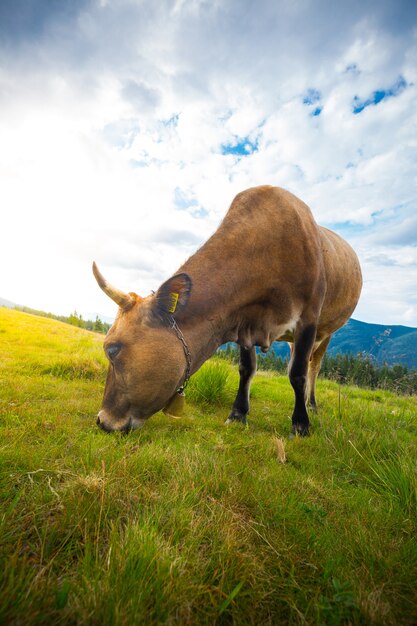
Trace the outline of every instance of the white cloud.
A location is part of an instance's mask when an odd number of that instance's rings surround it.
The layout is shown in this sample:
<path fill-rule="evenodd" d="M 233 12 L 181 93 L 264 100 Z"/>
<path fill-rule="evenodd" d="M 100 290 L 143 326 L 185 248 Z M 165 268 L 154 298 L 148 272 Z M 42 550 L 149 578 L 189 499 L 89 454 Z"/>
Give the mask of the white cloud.
<path fill-rule="evenodd" d="M 355 1 L 344 7 L 342 2 L 329 13 L 325 3 L 309 2 L 208 2 L 201 0 L 150 2 L 111 1 L 81 2 L 61 10 L 25 18 L 23 0 L 19 22 L 10 22 L 0 54 L 0 200 L 3 229 L 0 263 L 9 270 L 0 276 L 0 296 L 40 308 L 66 313 L 73 309 L 114 314 L 114 306 L 97 288 L 90 272 L 91 260 L 99 262 L 110 281 L 125 289 L 145 294 L 159 285 L 213 232 L 237 191 L 266 182 L 286 187 L 310 204 L 319 222 L 338 228 L 358 249 L 364 266 L 365 288 L 356 316 L 366 321 L 417 324 L 416 286 L 414 261 L 417 242 L 410 237 L 416 214 L 417 56 L 416 11 L 409 3 Z M 403 92 L 353 114 L 354 96 L 366 100 L 378 89 L 388 89 L 402 76 L 408 84 Z M 239 142 L 257 146 L 248 156 L 224 155 L 221 147 Z M 320 92 L 320 115 L 312 116 L 314 107 L 303 102 L 309 88 Z M 5 3 L 3 24 L 13 13 L 13 3 Z"/>

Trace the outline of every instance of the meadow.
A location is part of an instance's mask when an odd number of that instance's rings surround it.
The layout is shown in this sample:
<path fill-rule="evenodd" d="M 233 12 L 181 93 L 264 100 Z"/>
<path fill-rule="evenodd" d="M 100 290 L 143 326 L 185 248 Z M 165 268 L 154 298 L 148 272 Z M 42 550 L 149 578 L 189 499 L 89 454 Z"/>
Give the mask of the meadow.
<path fill-rule="evenodd" d="M 0 307 L 0 539 L 0 624 L 189 625 L 408 625 L 417 624 L 417 499 L 416 494 L 417 398 L 347 386 L 324 380 L 318 381 L 319 412 L 314 416 L 311 437 L 289 439 L 294 394 L 286 377 L 259 371 L 253 383 L 249 427 L 224 424 L 237 387 L 238 371 L 223 360 L 211 359 L 190 381 L 184 418 L 175 420 L 158 412 L 142 430 L 125 435 L 103 433 L 94 425 L 104 389 L 106 363 L 102 348 L 103 336 L 48 319 Z"/>

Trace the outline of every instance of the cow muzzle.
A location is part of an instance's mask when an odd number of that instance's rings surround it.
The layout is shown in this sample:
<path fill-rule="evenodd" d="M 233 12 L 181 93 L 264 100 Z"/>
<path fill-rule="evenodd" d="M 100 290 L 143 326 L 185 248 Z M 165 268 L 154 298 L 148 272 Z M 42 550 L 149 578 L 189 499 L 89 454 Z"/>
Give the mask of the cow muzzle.
<path fill-rule="evenodd" d="M 100 427 L 99 428 L 108 433 L 117 431 L 122 432 L 126 434 L 133 430 L 137 429 L 142 428 L 146 421 L 145 419 L 137 418 L 133 416 L 129 416 L 125 419 L 119 420 L 115 420 L 108 415 L 105 410 L 101 410 L 98 415 L 96 424 Z"/>

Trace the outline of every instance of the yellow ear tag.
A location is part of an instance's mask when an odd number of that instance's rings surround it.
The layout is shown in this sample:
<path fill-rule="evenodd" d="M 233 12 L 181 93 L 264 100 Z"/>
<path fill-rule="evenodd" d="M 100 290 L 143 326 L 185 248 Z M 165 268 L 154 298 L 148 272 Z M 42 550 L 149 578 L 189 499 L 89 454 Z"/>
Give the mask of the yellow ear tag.
<path fill-rule="evenodd" d="M 178 300 L 179 298 L 179 294 L 175 292 L 172 292 L 171 291 L 170 296 L 171 301 L 168 310 L 170 313 L 174 313 L 177 307 Z"/>
<path fill-rule="evenodd" d="M 183 416 L 185 404 L 185 396 L 184 392 L 177 392 L 171 399 L 168 403 L 166 407 L 163 408 L 163 412 L 167 415 L 174 418 L 179 418 Z"/>

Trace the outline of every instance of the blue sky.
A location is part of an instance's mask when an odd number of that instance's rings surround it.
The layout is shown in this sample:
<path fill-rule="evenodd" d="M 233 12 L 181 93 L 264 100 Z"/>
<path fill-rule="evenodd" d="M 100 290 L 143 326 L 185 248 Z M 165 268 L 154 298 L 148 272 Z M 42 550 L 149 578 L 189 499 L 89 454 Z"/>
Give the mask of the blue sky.
<path fill-rule="evenodd" d="M 310 205 L 318 222 L 344 235 L 359 253 L 364 273 L 364 292 L 354 317 L 373 323 L 417 325 L 417 2 L 394 1 L 250 0 L 3 0 L 0 4 L 0 207 L 2 218 L 0 262 L 7 271 L 0 274 L 0 297 L 59 313 L 76 310 L 114 315 L 115 307 L 96 287 L 90 268 L 94 258 L 111 281 L 123 289 L 146 295 L 176 270 L 216 228 L 236 193 L 257 184 L 273 184 L 289 189 Z"/>

